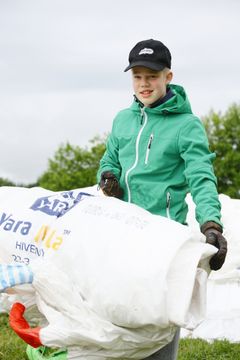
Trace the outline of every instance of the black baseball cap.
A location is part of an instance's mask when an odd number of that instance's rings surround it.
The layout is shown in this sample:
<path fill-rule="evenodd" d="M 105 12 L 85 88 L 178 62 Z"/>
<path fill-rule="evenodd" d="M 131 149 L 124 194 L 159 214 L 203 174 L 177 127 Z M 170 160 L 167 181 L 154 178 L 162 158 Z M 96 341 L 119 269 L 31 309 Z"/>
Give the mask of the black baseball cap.
<path fill-rule="evenodd" d="M 148 39 L 150 40 L 145 40 L 137 43 L 129 53 L 129 64 L 124 71 L 127 71 L 132 68 L 136 66 L 141 66 L 149 68 L 153 70 L 160 71 L 167 67 L 167 68 L 171 69 L 171 54 L 168 48 L 161 42 L 153 39 Z"/>

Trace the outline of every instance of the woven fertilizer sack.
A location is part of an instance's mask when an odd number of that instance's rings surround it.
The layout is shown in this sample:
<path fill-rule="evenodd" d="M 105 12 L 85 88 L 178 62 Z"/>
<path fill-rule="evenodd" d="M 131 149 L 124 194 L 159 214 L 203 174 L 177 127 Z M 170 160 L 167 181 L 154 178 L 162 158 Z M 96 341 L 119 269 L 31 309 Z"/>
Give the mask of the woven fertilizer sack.
<path fill-rule="evenodd" d="M 171 341 L 178 327 L 193 329 L 203 320 L 205 312 L 206 286 L 209 269 L 208 260 L 217 250 L 206 243 L 199 231 L 193 232 L 189 228 L 169 219 L 151 214 L 138 206 L 100 195 L 95 196 L 84 189 L 77 189 L 70 192 L 50 192 L 40 188 L 30 189 L 21 189 L 21 202 L 15 206 L 14 197 L 19 192 L 16 187 L 14 196 L 2 206 L 3 220 L 10 219 L 2 222 L 0 252 L 4 254 L 0 268 L 1 292 L 13 292 L 17 298 L 10 311 L 10 324 L 17 334 L 33 347 L 46 346 L 52 348 L 67 348 L 67 359 L 142 359 L 157 351 Z M 29 262 L 25 263 L 12 258 L 8 246 L 4 252 L 6 240 L 13 242 L 23 242 L 34 245 L 43 252 L 43 256 L 29 257 Z M 38 309 L 40 322 L 37 327 L 30 327 L 27 320 L 31 320 L 31 310 L 28 314 L 28 301 Z M 19 230 L 21 225 L 27 228 L 23 231 Z M 19 217 L 21 222 L 17 227 L 16 222 Z M 29 255 L 25 247 L 25 256 Z M 6 189 L 9 196 L 11 191 Z"/>

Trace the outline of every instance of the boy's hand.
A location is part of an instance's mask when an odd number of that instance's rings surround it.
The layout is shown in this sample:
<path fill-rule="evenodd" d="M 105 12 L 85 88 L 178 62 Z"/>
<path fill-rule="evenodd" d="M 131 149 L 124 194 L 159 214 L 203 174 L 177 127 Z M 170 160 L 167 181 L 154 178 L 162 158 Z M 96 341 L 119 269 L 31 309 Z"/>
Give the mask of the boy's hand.
<path fill-rule="evenodd" d="M 119 184 L 119 183 L 115 175 L 108 171 L 106 171 L 101 174 L 100 184 L 99 185 L 105 195 L 108 196 L 115 197 L 121 199 L 123 196 L 123 191 Z"/>
<path fill-rule="evenodd" d="M 213 222 L 207 222 L 201 226 L 201 230 L 202 232 L 206 237 L 206 242 L 218 248 L 218 252 L 211 258 L 209 263 L 210 265 L 211 270 L 219 270 L 223 265 L 224 264 L 227 252 L 227 242 L 225 238 L 223 237 L 222 232 L 222 227 L 219 225 Z"/>

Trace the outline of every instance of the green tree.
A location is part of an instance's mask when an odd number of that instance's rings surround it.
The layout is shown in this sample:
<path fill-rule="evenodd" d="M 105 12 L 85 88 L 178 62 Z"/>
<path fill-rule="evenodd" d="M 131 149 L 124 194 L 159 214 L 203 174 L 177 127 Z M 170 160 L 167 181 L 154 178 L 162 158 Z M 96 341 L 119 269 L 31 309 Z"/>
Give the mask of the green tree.
<path fill-rule="evenodd" d="M 0 186 L 15 186 L 15 184 L 11 181 L 5 178 L 0 178 Z"/>
<path fill-rule="evenodd" d="M 20 183 L 16 183 L 8 179 L 4 178 L 1 178 L 0 176 L 0 186 L 11 186 L 15 187 L 15 186 L 19 187 L 23 187 L 30 188 L 36 186 L 38 186 L 38 183 L 36 182 L 28 184 Z"/>
<path fill-rule="evenodd" d="M 78 146 L 73 146 L 68 143 L 61 145 L 56 151 L 53 159 L 49 159 L 47 171 L 37 180 L 40 187 L 55 191 L 67 190 L 90 186 L 96 184 L 96 174 L 99 166 L 99 162 L 105 150 L 105 140 L 97 137 L 90 141 L 90 147 L 82 148 Z"/>
<path fill-rule="evenodd" d="M 217 113 L 211 111 L 203 120 L 209 139 L 210 149 L 216 153 L 216 158 L 214 162 L 214 167 L 216 175 L 218 179 L 218 187 L 219 193 L 223 193 L 235 198 L 240 198 L 240 105 L 236 104 L 232 104 L 228 109 L 225 114 Z"/>

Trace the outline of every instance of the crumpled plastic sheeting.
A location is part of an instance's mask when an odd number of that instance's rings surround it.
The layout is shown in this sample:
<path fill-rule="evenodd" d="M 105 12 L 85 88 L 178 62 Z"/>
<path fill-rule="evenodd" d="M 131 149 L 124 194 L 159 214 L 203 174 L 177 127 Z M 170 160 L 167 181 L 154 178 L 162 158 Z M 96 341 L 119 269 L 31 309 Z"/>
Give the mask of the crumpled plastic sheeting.
<path fill-rule="evenodd" d="M 7 188 L 8 196 L 1 203 L 3 213 L 2 220 L 0 247 L 5 249 L 4 263 L 11 259 L 11 251 L 16 250 L 23 261 L 28 258 L 30 263 L 21 265 L 30 267 L 33 274 L 32 285 L 25 285 L 23 293 L 20 285 L 7 289 L 18 293 L 18 300 L 33 301 L 48 324 L 40 330 L 40 339 L 42 344 L 52 347 L 68 347 L 69 355 L 77 352 L 80 359 L 90 359 L 96 353 L 99 359 L 110 358 L 127 358 L 138 359 L 147 357 L 171 341 L 177 327 L 194 328 L 203 320 L 205 312 L 205 291 L 207 279 L 209 257 L 215 253 L 216 248 L 204 243 L 204 238 L 200 233 L 166 218 L 154 215 L 134 205 L 125 203 L 117 199 L 98 196 L 89 196 L 84 189 L 77 189 L 71 192 L 54 193 L 38 188 L 17 190 L 11 191 Z M 7 249 L 7 243 L 3 241 L 4 236 L 11 240 L 11 247 Z M 22 201 L 15 208 L 15 198 Z M 0 191 L 0 199 L 4 191 L 3 187 Z"/>
<path fill-rule="evenodd" d="M 220 194 L 219 197 L 222 207 L 222 220 L 224 227 L 224 235 L 228 242 L 228 252 L 225 263 L 221 269 L 215 272 L 211 272 L 207 284 L 207 309 L 205 319 L 192 331 L 187 331 L 183 329 L 181 332 L 181 337 L 201 338 L 208 341 L 219 340 L 225 339 L 231 342 L 240 342 L 240 220 L 240 200 L 236 199 L 232 199 L 224 194 Z M 188 222 L 193 229 L 197 229 L 198 225 L 194 217 L 194 205 L 189 195 L 188 200 L 189 209 Z"/>

